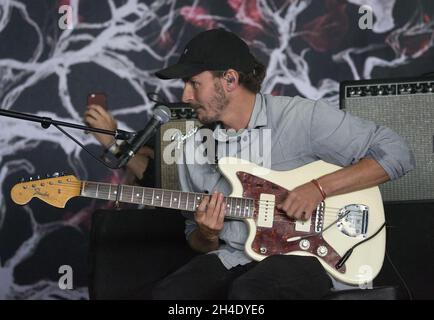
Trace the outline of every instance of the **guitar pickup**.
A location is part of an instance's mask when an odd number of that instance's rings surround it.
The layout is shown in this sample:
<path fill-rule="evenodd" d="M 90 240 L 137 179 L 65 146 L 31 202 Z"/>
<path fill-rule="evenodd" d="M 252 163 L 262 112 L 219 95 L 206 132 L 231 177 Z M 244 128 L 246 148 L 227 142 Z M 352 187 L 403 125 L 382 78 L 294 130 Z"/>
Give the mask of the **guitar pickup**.
<path fill-rule="evenodd" d="M 299 232 L 310 232 L 311 226 L 311 218 L 309 218 L 309 220 L 304 221 L 298 220 L 296 221 L 295 226 L 295 230 Z"/>
<path fill-rule="evenodd" d="M 258 213 L 257 226 L 260 227 L 272 228 L 273 224 L 274 217 L 275 201 L 275 195 L 271 194 L 265 194 L 265 193 L 260 195 L 259 208 Z"/>

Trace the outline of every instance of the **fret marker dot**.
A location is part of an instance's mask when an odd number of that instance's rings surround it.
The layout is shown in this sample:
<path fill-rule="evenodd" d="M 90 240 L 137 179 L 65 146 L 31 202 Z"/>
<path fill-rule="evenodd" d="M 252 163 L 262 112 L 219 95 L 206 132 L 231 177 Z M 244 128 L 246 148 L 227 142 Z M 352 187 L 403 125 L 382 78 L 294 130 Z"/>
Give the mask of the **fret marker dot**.
<path fill-rule="evenodd" d="M 177 201 L 177 198 L 174 198 L 174 201 Z"/>
<path fill-rule="evenodd" d="M 237 208 L 240 208 L 238 205 Z"/>
<path fill-rule="evenodd" d="M 117 191 L 114 191 L 114 194 L 117 194 Z"/>
<path fill-rule="evenodd" d="M 159 199 L 159 196 L 156 196 L 156 199 Z"/>
<path fill-rule="evenodd" d="M 137 197 L 139 197 L 139 194 L 136 194 Z"/>
<path fill-rule="evenodd" d="M 230 207 L 229 203 L 227 206 L 228 207 Z"/>

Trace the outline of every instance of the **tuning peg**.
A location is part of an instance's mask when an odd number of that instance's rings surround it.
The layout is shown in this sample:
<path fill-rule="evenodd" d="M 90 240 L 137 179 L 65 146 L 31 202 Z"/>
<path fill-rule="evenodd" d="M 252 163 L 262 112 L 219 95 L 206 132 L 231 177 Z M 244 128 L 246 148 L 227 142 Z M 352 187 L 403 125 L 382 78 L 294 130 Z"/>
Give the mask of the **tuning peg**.
<path fill-rule="evenodd" d="M 59 175 L 59 173 L 58 172 L 54 172 L 52 175 L 52 177 L 58 177 Z"/>
<path fill-rule="evenodd" d="M 25 179 L 22 177 L 20 180 L 20 182 L 25 182 Z"/>
<path fill-rule="evenodd" d="M 51 175 L 50 174 L 46 174 L 46 178 L 51 178 Z"/>
<path fill-rule="evenodd" d="M 29 181 L 32 181 L 33 179 L 33 177 L 29 177 Z"/>
<path fill-rule="evenodd" d="M 65 172 L 63 170 L 60 174 L 60 176 L 65 176 Z"/>
<path fill-rule="evenodd" d="M 38 174 L 37 179 L 38 180 L 40 180 L 40 176 Z"/>

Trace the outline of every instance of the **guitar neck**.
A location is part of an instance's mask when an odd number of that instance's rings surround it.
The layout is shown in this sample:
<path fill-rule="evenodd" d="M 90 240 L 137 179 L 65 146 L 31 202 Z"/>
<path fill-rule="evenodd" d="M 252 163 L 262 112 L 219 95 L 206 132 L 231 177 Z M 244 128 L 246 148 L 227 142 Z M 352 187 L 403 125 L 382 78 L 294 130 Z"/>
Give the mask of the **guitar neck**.
<path fill-rule="evenodd" d="M 117 201 L 127 203 L 140 204 L 150 206 L 168 208 L 194 212 L 204 197 L 208 194 L 200 193 L 186 192 L 162 189 L 104 183 L 85 181 L 81 181 L 81 189 L 80 196 L 85 197 L 106 200 Z M 253 199 L 240 198 L 234 197 L 225 197 L 226 209 L 225 216 L 237 219 L 252 218 L 255 206 Z"/>

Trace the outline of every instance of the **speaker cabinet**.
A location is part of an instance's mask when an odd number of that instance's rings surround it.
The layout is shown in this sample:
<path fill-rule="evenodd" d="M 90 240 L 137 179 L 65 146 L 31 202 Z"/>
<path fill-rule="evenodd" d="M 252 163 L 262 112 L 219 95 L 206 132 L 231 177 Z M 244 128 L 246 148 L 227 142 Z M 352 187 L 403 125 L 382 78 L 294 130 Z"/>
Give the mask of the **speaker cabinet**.
<path fill-rule="evenodd" d="M 416 169 L 396 181 L 388 182 L 380 186 L 384 201 L 390 201 L 427 200 L 434 199 L 434 78 L 413 78 L 407 79 L 370 80 L 362 81 L 345 81 L 340 84 L 340 107 L 354 115 L 373 121 L 378 124 L 386 126 L 394 130 L 405 139 L 414 153 L 416 161 Z"/>
<path fill-rule="evenodd" d="M 177 139 L 179 139 L 191 131 L 196 127 L 202 126 L 192 108 L 171 108 L 171 117 L 170 121 L 162 125 L 156 139 L 155 168 L 154 168 L 156 175 L 155 183 L 156 187 L 171 190 L 180 190 L 179 179 L 177 167 L 175 160 L 177 159 L 180 152 L 176 152 Z"/>

